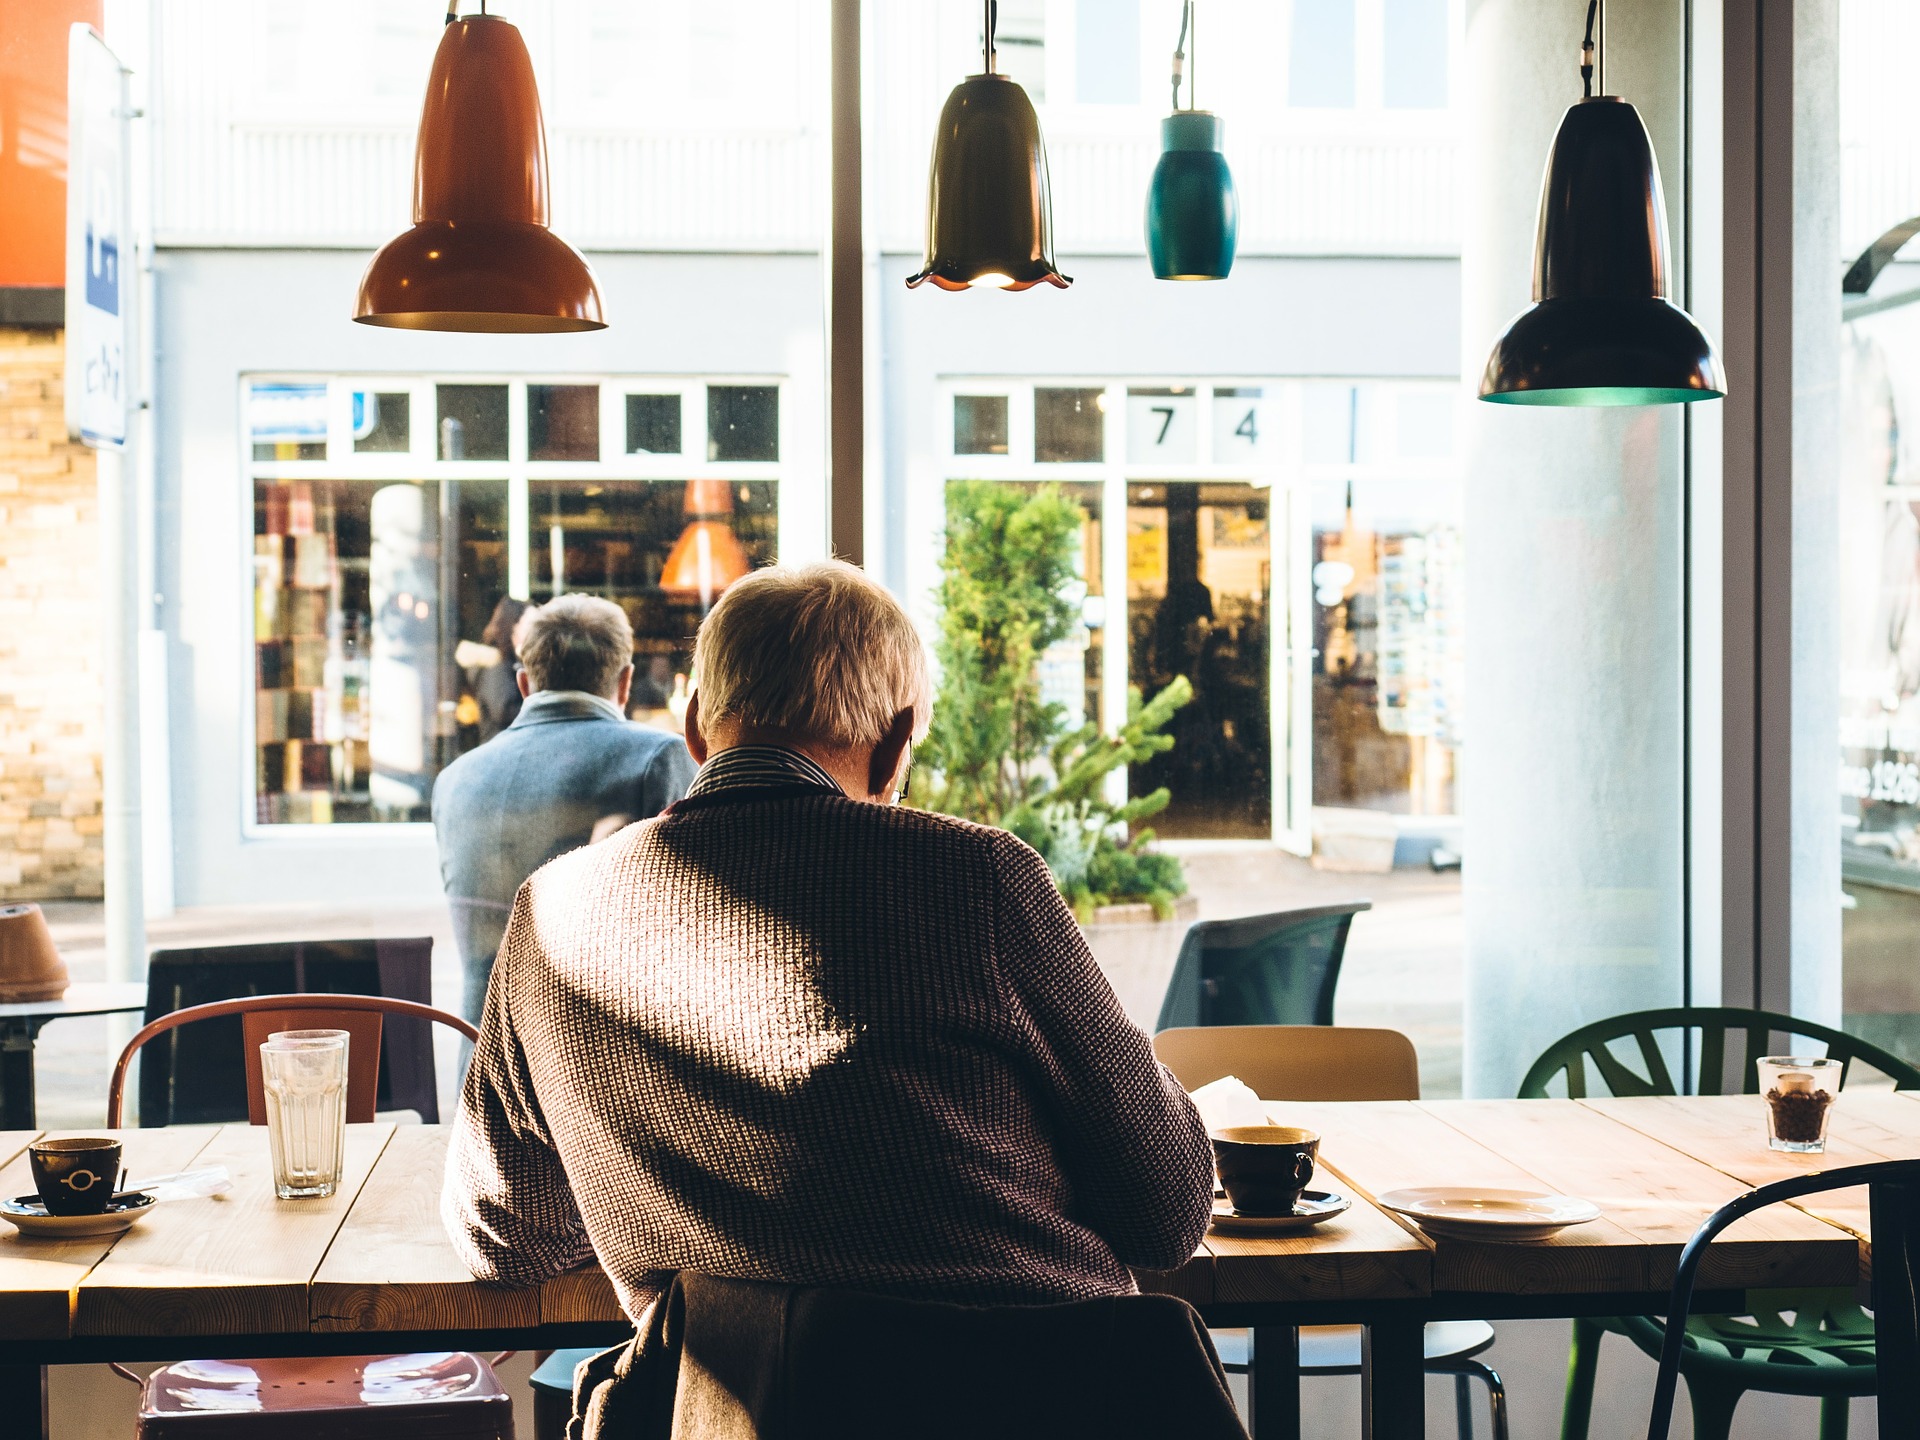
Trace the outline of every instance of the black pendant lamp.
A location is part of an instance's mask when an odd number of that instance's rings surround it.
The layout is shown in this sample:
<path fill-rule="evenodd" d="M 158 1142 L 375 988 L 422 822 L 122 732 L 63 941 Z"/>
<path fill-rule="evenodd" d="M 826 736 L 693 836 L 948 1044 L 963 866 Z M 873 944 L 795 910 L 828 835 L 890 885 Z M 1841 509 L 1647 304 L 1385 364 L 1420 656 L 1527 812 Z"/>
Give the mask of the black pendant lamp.
<path fill-rule="evenodd" d="M 1173 113 L 1161 122 L 1163 151 L 1147 194 L 1146 225 L 1148 255 L 1156 279 L 1183 281 L 1224 279 L 1229 275 L 1236 250 L 1238 216 L 1237 191 L 1222 151 L 1222 126 L 1219 116 L 1194 108 L 1195 88 L 1189 84 L 1187 109 L 1181 110 L 1179 94 L 1191 36 L 1197 60 L 1197 32 L 1193 0 L 1184 0 L 1180 38 L 1173 59 Z"/>
<path fill-rule="evenodd" d="M 941 115 L 931 166 L 924 268 L 905 282 L 911 288 L 929 281 L 941 289 L 995 288 L 1022 291 L 1043 282 L 1065 289 L 1072 279 L 1059 273 L 1052 258 L 1051 213 L 1047 162 L 1037 114 L 1021 85 L 996 71 L 994 42 L 997 0 L 984 0 L 984 73 L 967 77 L 949 96 Z"/>
<path fill-rule="evenodd" d="M 1669 259 L 1662 188 L 1650 138 L 1633 105 L 1617 97 L 1593 95 L 1594 23 L 1599 0 L 1590 0 L 1581 68 L 1585 97 L 1565 113 L 1550 153 L 1540 201 L 1533 293 L 1535 303 L 1514 319 L 1492 350 L 1481 381 L 1479 398 L 1496 403 L 1583 407 L 1665 404 L 1720 398 L 1726 391 L 1725 373 L 1713 343 L 1690 316 L 1667 299 Z"/>

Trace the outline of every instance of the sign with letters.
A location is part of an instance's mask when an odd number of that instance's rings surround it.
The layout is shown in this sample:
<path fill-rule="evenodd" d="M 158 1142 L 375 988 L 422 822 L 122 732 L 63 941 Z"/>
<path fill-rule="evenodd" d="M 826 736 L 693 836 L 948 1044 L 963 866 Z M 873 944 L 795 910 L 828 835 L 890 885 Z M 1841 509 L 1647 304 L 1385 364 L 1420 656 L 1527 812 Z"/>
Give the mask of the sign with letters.
<path fill-rule="evenodd" d="M 74 24 L 69 39 L 65 414 L 69 435 L 95 447 L 121 448 L 126 440 L 131 386 L 128 318 L 133 293 L 128 154 L 128 107 L 126 73 L 116 56 L 87 24 Z"/>

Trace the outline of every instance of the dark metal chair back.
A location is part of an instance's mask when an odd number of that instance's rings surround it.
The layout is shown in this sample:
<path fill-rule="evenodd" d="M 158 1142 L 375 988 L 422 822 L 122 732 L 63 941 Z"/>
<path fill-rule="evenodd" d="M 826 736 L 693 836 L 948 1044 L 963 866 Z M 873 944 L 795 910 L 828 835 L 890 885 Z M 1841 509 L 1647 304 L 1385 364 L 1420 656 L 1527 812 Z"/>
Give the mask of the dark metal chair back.
<path fill-rule="evenodd" d="M 432 937 L 283 942 L 154 951 L 149 962 L 146 1023 L 191 1006 L 263 995 L 327 993 L 380 996 L 431 1005 Z M 140 1113 L 144 1125 L 246 1122 L 248 1084 L 241 1017 L 226 1015 L 167 1031 L 142 1050 L 139 1081 Z M 385 1022 L 377 1094 L 380 1111 L 414 1109 L 426 1123 L 438 1123 L 439 1113 L 430 1021 L 396 1014 Z"/>
<path fill-rule="evenodd" d="M 1187 932 L 1156 1025 L 1156 1032 L 1178 1027 L 1229 1025 L 1332 1025 L 1335 992 L 1353 915 L 1371 908 L 1368 899 L 1255 916 L 1195 923 Z"/>
<path fill-rule="evenodd" d="M 1872 1303 L 1876 1334 L 1878 1433 L 1882 1440 L 1910 1440 L 1920 1409 L 1920 1158 L 1850 1166 L 1761 1186 L 1721 1207 L 1701 1225 L 1682 1252 L 1671 1295 L 1648 1435 L 1650 1440 L 1668 1440 L 1692 1297 L 1700 1265 L 1713 1239 L 1738 1219 L 1769 1205 L 1813 1194 L 1864 1185 L 1869 1186 L 1872 1242 Z"/>

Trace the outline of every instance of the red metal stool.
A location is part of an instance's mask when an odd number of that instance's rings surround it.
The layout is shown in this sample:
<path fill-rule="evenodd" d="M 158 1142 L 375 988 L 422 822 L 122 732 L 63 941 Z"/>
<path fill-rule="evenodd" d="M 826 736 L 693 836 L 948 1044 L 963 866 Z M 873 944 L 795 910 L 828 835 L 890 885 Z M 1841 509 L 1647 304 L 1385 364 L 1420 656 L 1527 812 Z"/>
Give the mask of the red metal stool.
<path fill-rule="evenodd" d="M 515 1440 L 511 1399 L 486 1362 L 468 1353 L 439 1352 L 332 1358 L 180 1362 L 157 1370 L 143 1383 L 136 1437 L 140 1440 L 330 1440 L 349 1435 L 355 1440 Z"/>

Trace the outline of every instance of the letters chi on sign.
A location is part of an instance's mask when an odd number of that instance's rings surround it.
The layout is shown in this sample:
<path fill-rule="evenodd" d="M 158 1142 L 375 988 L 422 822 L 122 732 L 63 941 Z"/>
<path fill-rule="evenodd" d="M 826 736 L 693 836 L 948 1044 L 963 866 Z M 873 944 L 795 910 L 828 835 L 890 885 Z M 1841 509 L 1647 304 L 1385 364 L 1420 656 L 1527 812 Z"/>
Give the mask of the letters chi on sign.
<path fill-rule="evenodd" d="M 65 413 L 69 434 L 93 446 L 121 447 L 127 435 L 129 385 L 127 334 L 132 277 L 125 267 L 132 258 L 129 221 L 128 116 L 126 74 L 117 57 L 86 24 L 75 24 L 69 32 L 68 127 L 69 142 L 66 289 L 66 360 Z"/>

